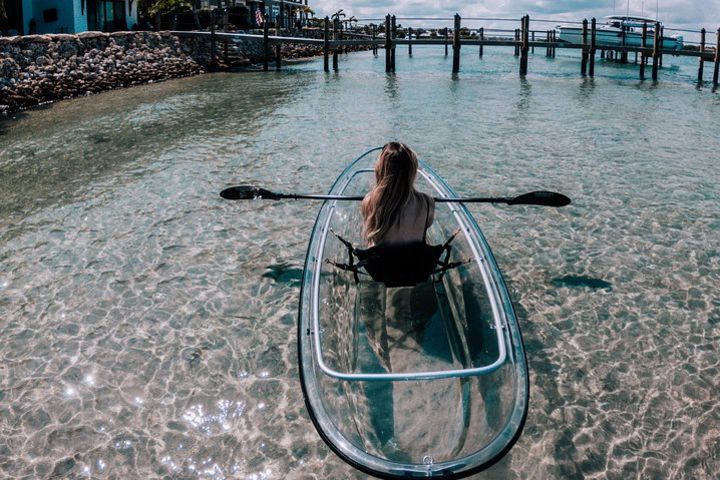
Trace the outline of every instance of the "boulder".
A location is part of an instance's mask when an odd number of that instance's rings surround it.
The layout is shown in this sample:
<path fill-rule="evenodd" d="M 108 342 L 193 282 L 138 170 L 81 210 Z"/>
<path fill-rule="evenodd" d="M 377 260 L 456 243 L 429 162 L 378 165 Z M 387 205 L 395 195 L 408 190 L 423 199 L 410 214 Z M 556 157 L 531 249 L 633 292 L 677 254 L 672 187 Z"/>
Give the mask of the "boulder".
<path fill-rule="evenodd" d="M 103 32 L 95 31 L 85 31 L 87 32 L 82 32 L 77 34 L 77 38 L 85 40 L 86 39 L 90 39 L 107 38 L 108 34 Z"/>

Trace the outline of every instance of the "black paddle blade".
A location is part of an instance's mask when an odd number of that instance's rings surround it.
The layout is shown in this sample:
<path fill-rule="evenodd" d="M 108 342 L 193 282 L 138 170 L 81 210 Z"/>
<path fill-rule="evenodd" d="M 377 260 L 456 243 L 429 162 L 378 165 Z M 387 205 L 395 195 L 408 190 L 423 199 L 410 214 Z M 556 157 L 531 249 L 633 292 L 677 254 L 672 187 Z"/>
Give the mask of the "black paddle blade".
<path fill-rule="evenodd" d="M 510 205 L 526 204 L 524 205 L 538 205 L 554 207 L 562 207 L 571 203 L 571 199 L 562 194 L 548 191 L 536 191 L 524 194 L 511 199 L 507 203 Z"/>
<path fill-rule="evenodd" d="M 228 200 L 239 200 L 262 199 L 278 200 L 283 197 L 268 190 L 254 186 L 246 185 L 241 185 L 227 188 L 220 192 L 221 197 Z"/>

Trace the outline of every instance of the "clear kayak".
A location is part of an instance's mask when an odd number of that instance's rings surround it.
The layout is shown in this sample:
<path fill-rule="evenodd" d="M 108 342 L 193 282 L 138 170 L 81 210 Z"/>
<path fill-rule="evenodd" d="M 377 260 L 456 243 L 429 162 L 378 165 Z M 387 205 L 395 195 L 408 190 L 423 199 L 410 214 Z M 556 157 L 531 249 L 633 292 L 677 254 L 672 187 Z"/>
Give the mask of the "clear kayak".
<path fill-rule="evenodd" d="M 441 244 L 459 230 L 452 244 L 451 259 L 462 264 L 415 286 L 390 288 L 366 275 L 356 276 L 331 264 L 347 260 L 347 247 L 336 235 L 362 246 L 360 201 L 328 200 L 321 207 L 309 242 L 302 285 L 298 324 L 299 371 L 307 408 L 319 434 L 334 452 L 357 469 L 381 478 L 435 477 L 458 478 L 483 470 L 503 457 L 519 437 L 527 415 L 529 386 L 527 367 L 521 334 L 504 281 L 486 241 L 473 217 L 461 203 L 436 203 L 435 219 L 428 231 L 428 243 Z M 339 177 L 328 194 L 342 196 L 363 196 L 374 181 L 373 167 L 379 149 L 373 149 L 356 159 Z M 415 187 L 437 198 L 457 198 L 455 192 L 427 165 L 421 161 Z"/>

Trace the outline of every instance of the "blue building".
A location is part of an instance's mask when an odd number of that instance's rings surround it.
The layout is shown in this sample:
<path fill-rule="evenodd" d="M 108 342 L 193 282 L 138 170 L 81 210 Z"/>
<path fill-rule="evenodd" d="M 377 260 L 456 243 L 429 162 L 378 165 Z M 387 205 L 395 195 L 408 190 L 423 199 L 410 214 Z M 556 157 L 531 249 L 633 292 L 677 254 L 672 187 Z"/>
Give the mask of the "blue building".
<path fill-rule="evenodd" d="M 7 17 L 5 24 L 1 27 L 5 34 L 14 35 L 65 33 L 75 33 L 85 31 L 109 31 L 130 30 L 137 22 L 137 8 L 138 0 L 1 0 L 5 5 L 5 10 Z"/>

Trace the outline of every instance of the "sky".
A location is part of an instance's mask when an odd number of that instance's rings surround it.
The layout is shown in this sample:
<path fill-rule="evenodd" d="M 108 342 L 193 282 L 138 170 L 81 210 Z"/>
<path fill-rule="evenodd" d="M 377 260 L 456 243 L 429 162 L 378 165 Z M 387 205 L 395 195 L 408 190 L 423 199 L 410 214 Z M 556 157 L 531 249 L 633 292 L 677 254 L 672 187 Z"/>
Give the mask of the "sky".
<path fill-rule="evenodd" d="M 519 18 L 526 13 L 532 18 L 565 21 L 580 21 L 584 18 L 596 17 L 599 21 L 604 16 L 613 14 L 613 7 L 616 14 L 626 14 L 627 0 L 423 0 L 308 0 L 317 17 L 323 17 L 343 8 L 348 17 L 353 15 L 359 19 L 383 17 L 389 13 L 401 17 L 409 16 L 426 17 L 451 17 L 456 12 L 465 17 Z M 720 25 L 720 0 L 630 0 L 630 14 L 655 18 L 656 4 L 659 9 L 659 19 L 667 26 L 697 30 L 704 27 L 713 34 Z M 413 26 L 413 22 L 405 21 L 406 25 Z M 491 27 L 485 22 L 483 26 Z"/>

